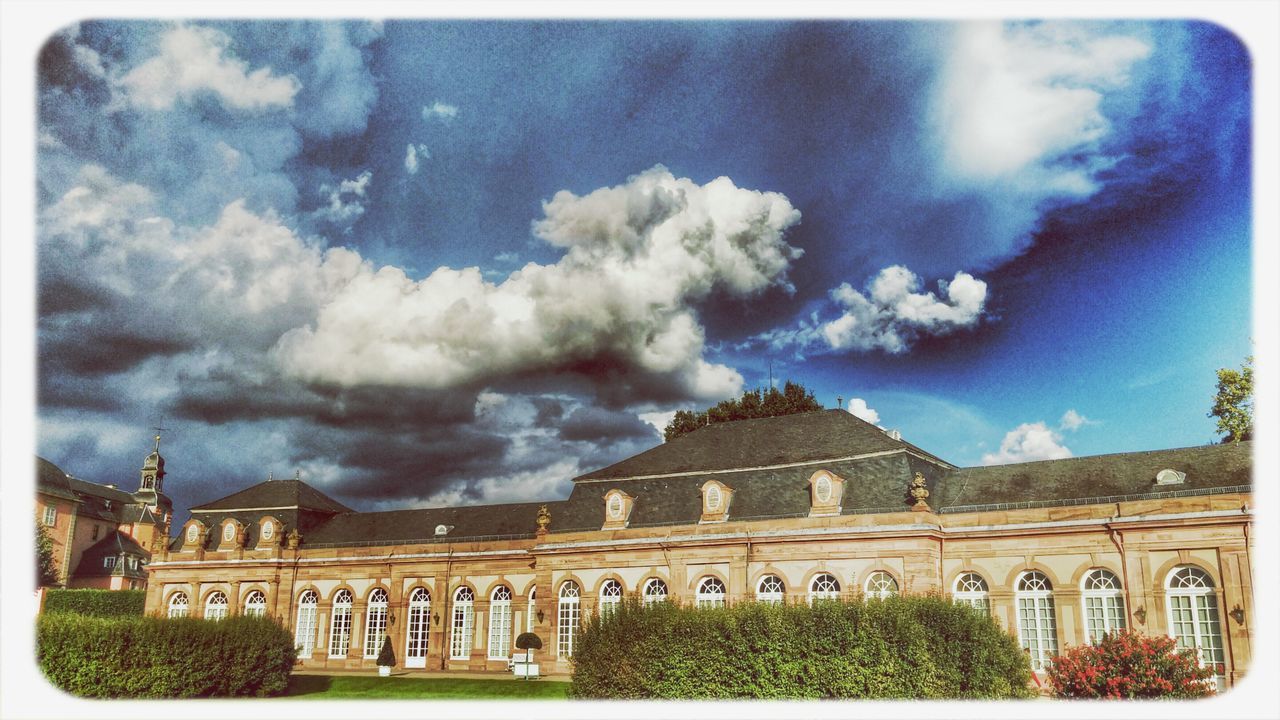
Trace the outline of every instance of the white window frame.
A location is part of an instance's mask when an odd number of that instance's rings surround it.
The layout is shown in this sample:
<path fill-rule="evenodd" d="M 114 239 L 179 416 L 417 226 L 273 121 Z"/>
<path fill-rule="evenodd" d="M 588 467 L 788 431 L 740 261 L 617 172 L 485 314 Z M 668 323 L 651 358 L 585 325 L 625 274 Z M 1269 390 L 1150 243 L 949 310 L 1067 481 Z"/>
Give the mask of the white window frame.
<path fill-rule="evenodd" d="M 186 542 L 189 544 L 193 544 L 197 542 L 199 538 L 199 526 L 194 524 L 188 526 L 185 534 L 186 536 Z"/>
<path fill-rule="evenodd" d="M 114 569 L 116 562 L 116 558 L 113 556 L 108 556 L 103 558 L 103 567 L 107 569 Z"/>
<path fill-rule="evenodd" d="M 512 632 L 512 606 L 513 594 L 510 588 L 504 585 L 500 585 L 492 591 L 490 599 L 489 617 L 488 658 L 505 660 L 510 658 L 511 654 Z"/>
<path fill-rule="evenodd" d="M 235 540 L 236 528 L 234 523 L 229 522 L 223 527 L 222 538 L 224 543 L 229 543 Z"/>
<path fill-rule="evenodd" d="M 1125 631 L 1127 625 L 1122 583 L 1116 574 L 1105 568 L 1095 568 L 1086 573 L 1081 580 L 1081 594 L 1082 612 L 1085 619 L 1085 639 L 1087 644 L 1095 644 L 1101 641 L 1104 634 L 1112 634 Z"/>
<path fill-rule="evenodd" d="M 382 646 L 387 624 L 389 600 L 388 593 L 384 588 L 376 587 L 371 591 L 366 606 L 365 627 L 362 656 L 366 659 L 376 659 Z"/>
<path fill-rule="evenodd" d="M 299 596 L 297 617 L 295 625 L 295 635 L 294 644 L 298 648 L 298 658 L 310 658 L 314 652 L 317 634 L 317 620 L 319 595 L 315 590 L 309 589 L 303 591 Z"/>
<path fill-rule="evenodd" d="M 727 590 L 725 584 L 717 576 L 706 576 L 699 581 L 695 597 L 697 608 L 721 608 L 726 606 L 726 600 Z"/>
<path fill-rule="evenodd" d="M 877 598 L 883 600 L 899 594 L 900 586 L 896 578 L 885 570 L 877 570 L 870 573 L 864 583 L 864 594 L 868 597 Z"/>
<path fill-rule="evenodd" d="M 217 621 L 221 621 L 227 617 L 229 612 L 229 604 L 227 596 L 223 591 L 215 591 L 210 593 L 207 597 L 204 605 L 203 616 L 204 620 Z"/>
<path fill-rule="evenodd" d="M 810 583 L 808 593 L 808 603 L 812 604 L 815 600 L 837 600 L 840 596 L 841 587 L 839 581 L 833 573 L 823 572 L 814 576 Z"/>
<path fill-rule="evenodd" d="M 622 585 L 618 580 L 610 578 L 605 580 L 601 586 L 598 603 L 599 611 L 602 616 L 615 611 L 621 603 L 624 593 L 624 589 Z"/>
<path fill-rule="evenodd" d="M 757 580 L 756 591 L 756 601 L 776 605 L 785 603 L 785 583 L 780 576 L 773 574 L 766 574 Z"/>
<path fill-rule="evenodd" d="M 642 601 L 644 605 L 648 605 L 666 601 L 669 593 L 667 583 L 660 578 L 649 578 L 644 584 L 642 592 Z"/>
<path fill-rule="evenodd" d="M 176 591 L 170 596 L 167 607 L 167 618 L 184 618 L 188 616 L 189 612 L 189 599 L 187 593 L 180 591 Z"/>
<path fill-rule="evenodd" d="M 1043 572 L 1033 570 L 1021 572 L 1015 582 L 1015 604 L 1017 611 L 1017 625 L 1019 644 L 1028 655 L 1033 670 L 1039 672 L 1045 669 L 1050 659 L 1058 654 L 1056 610 L 1051 582 Z"/>
<path fill-rule="evenodd" d="M 469 659 L 472 648 L 474 631 L 474 593 L 468 586 L 461 586 L 454 592 L 451 617 L 450 654 L 450 660 L 464 660 Z"/>
<path fill-rule="evenodd" d="M 1226 655 L 1216 586 L 1212 577 L 1204 570 L 1193 565 L 1179 565 L 1169 572 L 1165 582 L 1168 631 L 1177 644 L 1178 649 L 1195 649 L 1199 664 L 1203 667 L 1210 664 L 1214 665 L 1217 687 L 1222 688 L 1224 675 L 1216 672 L 1219 664 L 1225 673 Z"/>
<path fill-rule="evenodd" d="M 406 625 L 405 668 L 424 668 L 429 647 L 431 594 L 427 588 L 418 586 L 411 591 Z"/>
<path fill-rule="evenodd" d="M 704 502 L 705 509 L 709 513 L 714 513 L 718 512 L 723 501 L 723 493 L 718 485 L 712 484 L 707 487 Z"/>
<path fill-rule="evenodd" d="M 530 588 L 528 599 L 528 604 L 526 616 L 526 632 L 533 632 L 535 625 L 536 603 L 536 585 Z"/>
<path fill-rule="evenodd" d="M 44 507 L 42 520 L 44 525 L 48 527 L 56 527 L 57 515 L 58 515 L 56 506 L 52 505 L 45 505 Z"/>
<path fill-rule="evenodd" d="M 580 601 L 581 591 L 579 585 L 574 580 L 567 580 L 562 584 L 558 595 L 557 612 L 556 657 L 564 659 L 571 658 L 574 650 L 576 637 L 579 627 L 581 616 L 581 608 Z"/>
<path fill-rule="evenodd" d="M 330 631 L 328 646 L 328 658 L 346 658 L 350 650 L 350 643 L 352 632 L 353 604 L 354 596 L 350 589 L 342 588 L 335 593 L 331 608 Z"/>
<path fill-rule="evenodd" d="M 985 579 L 978 573 L 969 571 L 959 574 L 953 584 L 952 598 L 955 603 L 967 605 L 976 609 L 989 617 L 991 616 L 989 586 Z"/>
<path fill-rule="evenodd" d="M 244 615 L 251 617 L 264 617 L 266 613 L 266 597 L 264 591 L 253 589 L 246 596 L 244 604 Z"/>

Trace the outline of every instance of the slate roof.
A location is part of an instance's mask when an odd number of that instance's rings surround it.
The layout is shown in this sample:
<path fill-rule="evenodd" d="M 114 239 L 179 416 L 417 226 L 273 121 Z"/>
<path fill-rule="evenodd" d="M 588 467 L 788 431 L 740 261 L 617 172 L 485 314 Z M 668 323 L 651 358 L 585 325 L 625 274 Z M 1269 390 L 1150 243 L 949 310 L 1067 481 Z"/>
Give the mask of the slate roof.
<path fill-rule="evenodd" d="M 958 469 L 946 476 L 936 497 L 930 496 L 931 504 L 944 510 L 995 504 L 1055 502 L 1062 505 L 1068 501 L 1169 492 L 1190 493 L 1252 485 L 1252 441 L 1244 441 L 1233 444 L 1219 444 L 1164 450 L 1124 453 L 1004 465 Z M 1155 485 L 1156 473 L 1170 468 L 1187 474 L 1184 483 L 1176 485 Z"/>
<path fill-rule="evenodd" d="M 208 510 L 229 510 L 245 508 L 284 508 L 307 509 L 331 513 L 352 513 L 352 509 L 342 504 L 302 481 L 295 479 L 286 480 L 268 480 L 222 498 L 192 508 L 192 512 Z"/>
<path fill-rule="evenodd" d="M 538 508 L 546 504 L 554 518 L 563 502 L 525 503 L 435 508 L 374 512 L 354 512 L 337 515 L 303 537 L 306 545 L 359 543 L 382 544 L 413 541 L 428 542 L 515 536 L 534 536 Z M 451 528 L 445 536 L 437 537 L 434 533 L 439 524 Z"/>
<path fill-rule="evenodd" d="M 71 486 L 68 474 L 53 463 L 43 458 L 36 457 L 36 469 L 37 491 L 71 500 L 77 500 L 76 496 Z"/>
<path fill-rule="evenodd" d="M 138 568 L 130 568 L 127 563 L 122 563 L 118 560 L 122 554 L 131 555 L 144 562 L 151 554 L 141 547 L 133 538 L 118 531 L 113 531 L 84 551 L 72 577 L 122 576 L 137 579 L 146 579 L 146 569 L 141 563 Z M 116 557 L 118 562 L 111 568 L 104 567 L 103 560 L 107 557 Z"/>
<path fill-rule="evenodd" d="M 622 479 L 701 471 L 752 468 L 848 457 L 856 455 L 909 448 L 941 463 L 945 462 L 906 442 L 895 439 L 881 429 L 839 409 L 765 418 L 711 424 L 607 467 L 581 475 L 576 480 Z"/>

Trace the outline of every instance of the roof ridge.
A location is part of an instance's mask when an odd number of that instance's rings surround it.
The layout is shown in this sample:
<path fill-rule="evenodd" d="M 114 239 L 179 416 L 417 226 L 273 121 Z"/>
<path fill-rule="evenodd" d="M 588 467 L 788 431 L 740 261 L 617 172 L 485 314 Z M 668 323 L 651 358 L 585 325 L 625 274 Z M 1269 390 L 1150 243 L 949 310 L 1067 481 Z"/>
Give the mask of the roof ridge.
<path fill-rule="evenodd" d="M 1252 440 L 1243 440 L 1236 443 L 1209 443 L 1160 449 L 1132 451 L 1121 451 L 1088 455 L 1073 456 L 1065 458 L 1032 460 L 1013 463 L 969 466 L 957 468 L 954 472 L 961 472 L 969 470 L 981 470 L 991 468 L 1003 468 L 1032 465 L 1044 463 L 1061 463 L 1122 456 L 1135 456 L 1150 455 L 1189 450 L 1202 450 L 1214 448 L 1227 448 L 1244 443 L 1252 443 Z"/>

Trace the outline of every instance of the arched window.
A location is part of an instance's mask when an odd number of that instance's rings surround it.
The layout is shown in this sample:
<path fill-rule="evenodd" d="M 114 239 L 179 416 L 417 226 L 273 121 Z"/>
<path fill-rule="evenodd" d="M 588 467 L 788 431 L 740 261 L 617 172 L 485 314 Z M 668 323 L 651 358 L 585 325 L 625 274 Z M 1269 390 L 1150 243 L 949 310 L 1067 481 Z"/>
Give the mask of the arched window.
<path fill-rule="evenodd" d="M 724 584 L 716 577 L 710 576 L 705 578 L 699 583 L 696 594 L 696 606 L 700 608 L 708 608 L 725 607 L 725 598 L 726 592 Z"/>
<path fill-rule="evenodd" d="M 530 588 L 528 600 L 528 610 L 526 614 L 526 632 L 534 632 L 536 608 L 536 586 Z"/>
<path fill-rule="evenodd" d="M 299 658 L 309 658 L 313 652 L 317 631 L 317 614 L 318 594 L 313 590 L 307 590 L 301 594 L 298 604 L 298 612 L 295 630 L 295 647 L 299 647 L 298 654 Z"/>
<path fill-rule="evenodd" d="M 897 581 L 893 576 L 884 571 L 875 571 L 870 574 L 867 579 L 864 586 L 864 591 L 867 596 L 877 598 L 882 600 L 898 594 L 899 588 Z"/>
<path fill-rule="evenodd" d="M 574 648 L 574 644 L 580 621 L 580 588 L 574 581 L 567 581 L 560 586 L 557 619 L 557 657 L 564 658 L 571 658 Z"/>
<path fill-rule="evenodd" d="M 422 587 L 417 587 L 411 592 L 408 610 L 408 619 L 406 625 L 405 667 L 410 668 L 424 668 L 428 649 L 430 605 L 431 600 L 429 591 Z"/>
<path fill-rule="evenodd" d="M 198 526 L 194 524 L 188 526 L 186 533 L 186 542 L 189 544 L 194 544 L 198 539 L 200 530 Z"/>
<path fill-rule="evenodd" d="M 1086 574 L 1081 585 L 1086 623 L 1086 641 L 1092 645 L 1100 641 L 1104 634 L 1121 632 L 1126 628 L 1125 611 L 1120 580 L 1115 574 L 1105 569 L 1095 569 Z"/>
<path fill-rule="evenodd" d="M 1015 596 L 1018 612 L 1018 635 L 1021 646 L 1029 655 L 1033 670 L 1040 671 L 1044 669 L 1048 660 L 1057 654 L 1056 621 L 1051 581 L 1040 571 L 1027 571 L 1020 575 L 1015 586 Z"/>
<path fill-rule="evenodd" d="M 760 578 L 757 584 L 756 593 L 756 599 L 760 602 L 772 604 L 780 604 L 784 602 L 785 598 L 785 584 L 777 575 L 769 574 Z"/>
<path fill-rule="evenodd" d="M 825 504 L 830 501 L 832 494 L 832 483 L 829 476 L 823 475 L 816 480 L 814 487 L 815 497 L 818 503 Z"/>
<path fill-rule="evenodd" d="M 263 617 L 266 612 L 266 598 L 264 593 L 259 590 L 252 590 L 246 597 L 244 605 L 244 615 L 254 617 Z"/>
<path fill-rule="evenodd" d="M 1225 662 L 1217 598 L 1212 578 L 1204 571 L 1193 566 L 1179 566 L 1169 575 L 1166 584 L 1168 599 L 1169 633 L 1176 641 L 1179 648 L 1192 648 L 1197 651 L 1201 665 L 1212 665 L 1217 675 L 1225 674 Z"/>
<path fill-rule="evenodd" d="M 183 592 L 175 592 L 170 596 L 167 615 L 170 618 L 176 618 L 187 617 L 189 612 L 189 600 L 187 594 Z"/>
<path fill-rule="evenodd" d="M 204 611 L 204 619 L 209 620 L 218 621 L 227 617 L 228 611 L 228 600 L 226 595 L 220 591 L 216 591 L 207 596 Z"/>
<path fill-rule="evenodd" d="M 374 589 L 370 594 L 367 604 L 363 648 L 363 657 L 367 659 L 376 659 L 381 650 L 386 632 L 388 612 L 388 595 L 386 590 L 380 587 Z"/>
<path fill-rule="evenodd" d="M 338 591 L 334 597 L 332 608 L 331 631 L 328 645 L 330 658 L 339 658 L 346 657 L 349 650 L 352 625 L 352 608 L 353 596 L 350 590 L 344 588 Z"/>
<path fill-rule="evenodd" d="M 831 573 L 820 573 L 812 579 L 809 590 L 809 602 L 811 603 L 816 600 L 838 599 L 840 592 L 840 585 L 837 579 Z"/>
<path fill-rule="evenodd" d="M 512 626 L 512 591 L 504 585 L 500 585 L 491 592 L 490 607 L 490 618 L 488 644 L 488 658 L 507 660 L 511 654 Z"/>
<path fill-rule="evenodd" d="M 957 577 L 953 587 L 953 599 L 955 603 L 968 605 L 989 616 L 990 612 L 989 588 L 987 583 L 978 573 L 966 572 Z"/>
<path fill-rule="evenodd" d="M 472 641 L 474 616 L 473 612 L 474 594 L 470 588 L 464 586 L 459 588 L 454 594 L 451 629 L 450 659 L 469 659 L 472 647 Z"/>
<path fill-rule="evenodd" d="M 601 614 L 604 615 L 617 609 L 622 599 L 623 593 L 623 587 L 617 580 L 609 579 L 602 584 L 599 599 L 599 609 Z"/>
<path fill-rule="evenodd" d="M 719 487 L 715 485 L 711 485 L 707 488 L 705 498 L 706 510 L 710 512 L 718 511 L 722 500 L 722 494 Z"/>
<path fill-rule="evenodd" d="M 649 578 L 643 587 L 642 592 L 642 602 L 646 605 L 658 602 L 666 601 L 668 594 L 667 584 L 662 580 L 658 578 Z"/>
<path fill-rule="evenodd" d="M 236 533 L 236 527 L 234 523 L 229 522 L 224 526 L 223 535 L 223 541 L 226 543 L 230 543 L 235 539 Z"/>

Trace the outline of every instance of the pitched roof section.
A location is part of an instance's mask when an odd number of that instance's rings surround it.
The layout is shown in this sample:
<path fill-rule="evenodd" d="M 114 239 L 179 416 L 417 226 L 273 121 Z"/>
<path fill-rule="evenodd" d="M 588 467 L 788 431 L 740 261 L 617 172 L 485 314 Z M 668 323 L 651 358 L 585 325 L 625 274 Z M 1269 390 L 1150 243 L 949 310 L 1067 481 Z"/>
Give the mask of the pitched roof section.
<path fill-rule="evenodd" d="M 536 519 L 539 507 L 546 504 L 554 516 L 563 502 L 509 504 L 436 508 L 375 512 L 354 512 L 336 515 L 304 536 L 306 546 L 353 543 L 384 544 L 403 542 L 456 541 L 489 537 L 532 536 L 537 528 Z M 435 531 L 438 525 L 445 525 L 449 530 L 444 536 L 436 536 Z"/>
<path fill-rule="evenodd" d="M 1164 450 L 1115 454 L 962 469 L 954 471 L 942 480 L 934 507 L 945 510 L 960 511 L 967 507 L 1014 503 L 1064 503 L 1068 501 L 1169 492 L 1210 492 L 1231 487 L 1252 485 L 1252 442 L 1245 441 L 1236 444 L 1210 445 Z M 1160 485 L 1155 483 L 1156 474 L 1167 468 L 1187 474 L 1182 484 Z"/>
<path fill-rule="evenodd" d="M 36 469 L 37 491 L 72 500 L 77 499 L 70 484 L 69 477 L 67 473 L 51 462 L 43 458 L 36 456 Z"/>
<path fill-rule="evenodd" d="M 240 509 L 286 508 L 312 510 L 330 513 L 349 513 L 354 511 L 300 480 L 290 479 L 288 480 L 269 480 L 216 500 L 192 508 L 192 512 Z"/>
<path fill-rule="evenodd" d="M 850 457 L 873 453 L 909 449 L 945 465 L 949 464 L 906 442 L 895 439 L 879 428 L 843 410 L 823 410 L 800 414 L 711 424 L 605 468 L 581 475 L 575 481 L 655 477 L 700 472 L 760 468 Z"/>
<path fill-rule="evenodd" d="M 132 568 L 120 561 L 120 555 L 125 554 L 137 557 L 144 561 L 150 558 L 150 554 L 131 537 L 115 530 L 85 550 L 82 554 L 73 576 L 78 577 L 90 577 L 119 575 L 137 579 L 146 579 L 145 567 Z M 111 568 L 104 567 L 103 559 L 107 557 L 114 557 L 118 559 Z"/>

